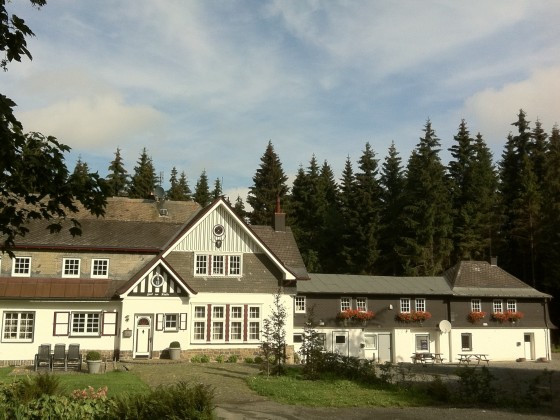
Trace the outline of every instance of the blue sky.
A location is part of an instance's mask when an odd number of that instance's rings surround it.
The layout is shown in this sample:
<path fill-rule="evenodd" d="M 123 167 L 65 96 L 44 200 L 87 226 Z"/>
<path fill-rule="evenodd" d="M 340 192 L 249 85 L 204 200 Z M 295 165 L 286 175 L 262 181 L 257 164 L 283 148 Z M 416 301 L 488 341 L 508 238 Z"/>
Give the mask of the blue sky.
<path fill-rule="evenodd" d="M 523 108 L 533 123 L 538 117 L 548 132 L 560 117 L 560 1 L 405 1 L 164 1 L 150 0 L 120 1 L 88 1 L 52 0 L 38 12 L 26 1 L 16 0 L 7 7 L 25 20 L 37 36 L 28 43 L 34 59 L 10 64 L 8 73 L 2 74 L 2 91 L 18 103 L 17 114 L 26 129 L 52 135 L 73 148 L 67 160 L 71 169 L 79 156 L 104 177 L 117 146 L 121 148 L 128 173 L 132 173 L 142 148 L 146 147 L 158 171 L 163 171 L 166 186 L 172 166 L 185 171 L 192 188 L 204 168 L 210 179 L 223 178 L 225 192 L 235 199 L 239 193 L 244 199 L 268 141 L 272 141 L 287 173 L 292 179 L 301 163 L 306 167 L 313 153 L 321 163 L 326 158 L 339 178 L 347 155 L 356 163 L 366 142 L 370 142 L 381 161 L 393 139 L 404 163 L 417 143 L 428 117 L 441 140 L 444 162 L 461 119 L 465 118 L 472 133 L 481 132 L 498 159 L 519 108 Z"/>

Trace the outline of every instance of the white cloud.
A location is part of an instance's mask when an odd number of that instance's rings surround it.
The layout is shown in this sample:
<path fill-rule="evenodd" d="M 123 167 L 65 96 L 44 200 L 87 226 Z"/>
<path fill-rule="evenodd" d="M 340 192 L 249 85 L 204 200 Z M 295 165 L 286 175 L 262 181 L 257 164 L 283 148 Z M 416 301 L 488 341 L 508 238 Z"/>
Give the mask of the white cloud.
<path fill-rule="evenodd" d="M 466 99 L 464 109 L 465 117 L 473 129 L 482 133 L 488 143 L 497 142 L 502 143 L 509 132 L 515 129 L 511 125 L 516 119 L 519 109 L 523 109 L 527 114 L 529 120 L 534 122 L 538 118 L 543 124 L 543 128 L 549 132 L 553 124 L 559 122 L 560 114 L 560 66 L 550 67 L 550 68 L 537 70 L 527 79 L 517 82 L 509 83 L 498 89 L 492 88 L 478 92 Z"/>

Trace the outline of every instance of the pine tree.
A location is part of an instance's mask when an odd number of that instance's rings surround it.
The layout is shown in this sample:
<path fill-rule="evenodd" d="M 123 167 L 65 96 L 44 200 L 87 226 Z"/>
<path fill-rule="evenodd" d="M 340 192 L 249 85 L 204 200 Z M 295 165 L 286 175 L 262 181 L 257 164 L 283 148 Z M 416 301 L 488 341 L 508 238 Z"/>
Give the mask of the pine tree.
<path fill-rule="evenodd" d="M 74 185 L 81 187 L 79 188 L 84 188 L 87 183 L 89 179 L 89 168 L 87 163 L 82 161 L 80 156 L 79 156 L 72 174 L 71 173 L 70 179 Z"/>
<path fill-rule="evenodd" d="M 358 264 L 355 260 L 355 255 L 354 250 L 356 246 L 355 234 L 359 220 L 356 209 L 355 198 L 356 196 L 355 191 L 356 187 L 355 182 L 355 178 L 350 158 L 348 155 L 342 174 L 340 189 L 340 212 L 342 219 L 342 229 L 340 241 L 340 250 L 339 273 L 356 273 Z"/>
<path fill-rule="evenodd" d="M 179 182 L 179 186 L 182 193 L 182 198 L 179 200 L 183 201 L 187 201 L 191 199 L 191 195 L 192 193 L 189 187 L 186 175 L 184 171 L 182 171 L 180 175 Z"/>
<path fill-rule="evenodd" d="M 214 185 L 214 190 L 213 188 L 212 195 L 213 199 L 216 199 L 222 196 L 223 194 L 221 182 L 219 178 L 216 178 Z"/>
<path fill-rule="evenodd" d="M 247 201 L 253 209 L 250 215 L 250 223 L 256 225 L 269 224 L 275 208 L 277 196 L 282 200 L 289 190 L 286 184 L 287 178 L 284 173 L 279 157 L 275 152 L 271 141 L 270 140 L 265 151 L 261 159 L 261 164 L 253 178 L 253 183 L 248 194 Z"/>
<path fill-rule="evenodd" d="M 124 167 L 123 160 L 121 156 L 121 152 L 120 148 L 117 148 L 114 160 L 110 164 L 108 168 L 109 172 L 107 176 L 107 183 L 110 190 L 109 194 L 113 196 L 119 196 L 126 195 L 127 193 L 129 181 L 128 180 L 129 177 Z"/>
<path fill-rule="evenodd" d="M 134 174 L 132 177 L 129 196 L 132 198 L 142 198 L 146 199 L 152 197 L 156 182 L 156 175 L 152 160 L 148 155 L 146 148 L 144 148 L 137 162 L 137 165 L 134 169 Z"/>
<path fill-rule="evenodd" d="M 532 141 L 529 151 L 529 155 L 531 159 L 536 179 L 537 184 L 539 187 L 544 184 L 546 153 L 548 144 L 547 141 L 548 134 L 542 129 L 542 124 L 538 119 L 535 123 L 535 127 L 531 133 Z"/>
<path fill-rule="evenodd" d="M 450 253 L 452 248 L 451 238 L 451 221 L 448 191 L 445 179 L 445 171 L 438 154 L 440 143 L 428 119 L 424 129 L 424 135 L 409 158 L 404 192 L 405 202 L 403 209 L 403 242 L 399 250 L 406 259 L 405 273 L 409 275 L 435 275 L 440 273 L 449 266 Z"/>
<path fill-rule="evenodd" d="M 401 236 L 403 204 L 403 192 L 405 180 L 402 167 L 401 160 L 396 149 L 394 142 L 392 142 L 387 155 L 383 164 L 380 176 L 381 198 L 379 239 L 380 258 L 378 264 L 380 274 L 389 275 L 398 275 L 402 274 L 403 263 L 398 252 L 399 239 Z"/>
<path fill-rule="evenodd" d="M 247 212 L 246 212 L 244 203 L 241 197 L 238 195 L 234 205 L 233 210 L 241 219 L 246 220 L 247 216 Z"/>
<path fill-rule="evenodd" d="M 203 170 L 196 184 L 193 198 L 197 203 L 203 207 L 206 207 L 212 200 L 209 188 L 207 175 L 205 170 Z"/>
<path fill-rule="evenodd" d="M 355 233 L 356 244 L 354 251 L 355 255 L 354 270 L 361 274 L 373 274 L 375 265 L 379 254 L 377 240 L 378 236 L 381 201 L 380 187 L 377 179 L 378 167 L 374 152 L 369 143 L 366 143 L 363 153 L 359 160 L 358 165 L 360 172 L 356 172 L 355 179 L 354 200 L 355 210 L 358 218 L 358 222 L 355 226 Z"/>

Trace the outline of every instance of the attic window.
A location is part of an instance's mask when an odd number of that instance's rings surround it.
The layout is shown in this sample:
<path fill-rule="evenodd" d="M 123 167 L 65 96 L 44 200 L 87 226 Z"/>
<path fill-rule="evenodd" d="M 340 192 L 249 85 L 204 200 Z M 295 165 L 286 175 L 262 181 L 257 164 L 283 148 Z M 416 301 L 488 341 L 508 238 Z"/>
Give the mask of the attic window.
<path fill-rule="evenodd" d="M 159 215 L 162 216 L 168 216 L 168 209 L 163 208 L 159 210 Z"/>

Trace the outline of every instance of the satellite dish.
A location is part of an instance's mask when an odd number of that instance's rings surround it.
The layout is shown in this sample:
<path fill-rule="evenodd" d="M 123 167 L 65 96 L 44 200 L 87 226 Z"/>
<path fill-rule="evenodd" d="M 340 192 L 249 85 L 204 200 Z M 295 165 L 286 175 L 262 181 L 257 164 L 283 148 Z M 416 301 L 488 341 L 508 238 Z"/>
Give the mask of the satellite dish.
<path fill-rule="evenodd" d="M 163 199 L 165 195 L 165 193 L 164 189 L 160 186 L 156 186 L 154 190 L 154 195 L 157 200 Z"/>
<path fill-rule="evenodd" d="M 450 322 L 447 320 L 441 320 L 439 324 L 439 328 L 442 333 L 446 333 L 450 332 L 452 327 Z"/>

